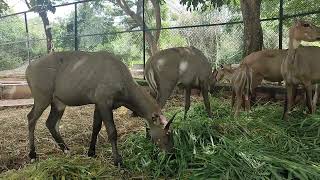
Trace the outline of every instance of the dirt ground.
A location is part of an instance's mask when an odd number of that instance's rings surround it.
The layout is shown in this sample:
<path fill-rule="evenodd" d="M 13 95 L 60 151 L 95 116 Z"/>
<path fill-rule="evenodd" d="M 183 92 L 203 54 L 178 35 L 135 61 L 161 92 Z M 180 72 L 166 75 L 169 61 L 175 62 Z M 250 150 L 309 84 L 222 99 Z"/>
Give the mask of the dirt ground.
<path fill-rule="evenodd" d="M 27 115 L 31 109 L 31 107 L 25 107 L 21 108 L 7 108 L 0 111 L 0 173 L 12 169 L 18 169 L 29 163 L 28 154 L 28 146 Z M 88 149 L 91 136 L 92 128 L 94 105 L 86 105 L 88 106 L 72 107 L 67 107 L 60 124 L 60 131 L 66 143 L 69 147 L 71 151 L 71 154 L 86 155 Z M 63 154 L 54 141 L 45 125 L 46 118 L 48 117 L 50 106 L 43 114 L 38 121 L 35 133 L 37 153 L 40 159 L 45 159 L 50 155 Z M 124 138 L 127 134 L 140 131 L 144 131 L 144 122 L 142 118 L 134 117 L 130 117 L 131 111 L 123 107 L 122 107 L 114 111 L 114 118 L 118 131 L 119 141 Z M 176 95 L 168 101 L 165 110 L 173 106 L 177 107 L 178 106 L 183 107 L 183 95 Z M 97 145 L 97 154 L 99 154 L 99 149 L 103 144 L 108 143 L 106 131 L 104 126 L 99 135 Z M 200 96 L 191 97 L 193 102 L 201 100 Z"/>

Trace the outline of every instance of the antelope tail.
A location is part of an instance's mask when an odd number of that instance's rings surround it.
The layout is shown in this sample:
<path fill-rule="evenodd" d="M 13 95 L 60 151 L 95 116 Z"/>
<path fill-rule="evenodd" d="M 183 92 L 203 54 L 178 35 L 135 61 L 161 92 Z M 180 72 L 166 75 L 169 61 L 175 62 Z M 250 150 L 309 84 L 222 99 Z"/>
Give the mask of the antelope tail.
<path fill-rule="evenodd" d="M 152 97 L 153 95 L 155 99 L 156 98 L 158 97 L 159 85 L 159 75 L 157 71 L 153 68 L 151 64 L 149 64 L 148 70 L 144 71 L 146 72 L 145 75 L 146 79 L 148 84 L 151 89 L 152 93 Z"/>
<path fill-rule="evenodd" d="M 245 88 L 245 98 L 249 98 L 252 93 L 252 70 L 248 65 L 244 65 L 245 67 L 245 73 L 246 71 L 245 75 L 246 77 Z M 245 99 L 248 100 L 250 99 Z"/>
<path fill-rule="evenodd" d="M 245 98 L 246 101 L 250 99 L 249 98 L 252 93 L 252 77 L 253 75 L 252 70 L 249 66 L 245 64 L 241 64 L 241 65 L 238 70 L 234 73 L 232 80 L 232 84 L 234 92 L 239 95 L 240 95 Z"/>

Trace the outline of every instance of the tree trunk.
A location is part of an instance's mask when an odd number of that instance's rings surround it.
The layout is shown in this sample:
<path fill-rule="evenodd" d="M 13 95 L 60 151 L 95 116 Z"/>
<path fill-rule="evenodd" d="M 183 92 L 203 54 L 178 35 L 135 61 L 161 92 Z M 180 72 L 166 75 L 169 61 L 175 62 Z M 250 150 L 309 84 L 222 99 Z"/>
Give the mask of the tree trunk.
<path fill-rule="evenodd" d="M 47 53 L 51 52 L 52 50 L 52 38 L 51 27 L 49 27 L 49 20 L 47 14 L 47 12 L 45 11 L 41 12 L 39 12 L 39 16 L 41 17 L 43 24 L 46 37 L 47 49 Z"/>
<path fill-rule="evenodd" d="M 261 0 L 241 0 L 240 2 L 241 8 L 244 24 L 244 53 L 243 55 L 244 57 L 248 55 L 253 52 L 262 50 L 263 44 L 263 33 L 260 21 L 260 12 Z"/>
<path fill-rule="evenodd" d="M 158 43 L 158 42 L 160 35 L 161 21 L 160 4 L 159 0 L 151 0 L 152 5 L 153 5 L 156 22 L 156 27 L 157 29 L 153 34 L 152 31 L 146 31 L 145 34 L 146 41 L 149 46 L 149 49 L 147 49 L 149 56 L 151 56 L 159 50 Z M 139 26 L 143 27 L 143 22 L 142 18 L 138 12 L 135 12 L 131 10 L 126 1 L 127 0 L 116 0 L 117 5 L 121 7 L 127 15 L 129 15 Z M 145 23 L 145 28 L 146 30 L 149 29 L 147 25 Z"/>

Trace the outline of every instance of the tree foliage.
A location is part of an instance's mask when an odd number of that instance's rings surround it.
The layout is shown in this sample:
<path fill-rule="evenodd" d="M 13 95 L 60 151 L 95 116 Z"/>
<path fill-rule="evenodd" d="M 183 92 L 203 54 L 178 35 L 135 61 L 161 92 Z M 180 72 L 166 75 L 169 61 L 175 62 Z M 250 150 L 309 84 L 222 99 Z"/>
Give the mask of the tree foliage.
<path fill-rule="evenodd" d="M 7 3 L 3 0 L 0 0 L 0 16 L 2 14 L 9 9 L 9 7 Z"/>
<path fill-rule="evenodd" d="M 25 0 L 26 3 L 30 10 L 40 13 L 40 12 L 49 11 L 53 13 L 55 13 L 55 9 L 56 10 L 54 6 L 53 7 L 53 2 L 50 0 Z"/>
<path fill-rule="evenodd" d="M 263 46 L 263 35 L 260 20 L 260 10 L 261 0 L 180 0 L 180 4 L 186 5 L 188 10 L 200 10 L 204 11 L 208 9 L 208 7 L 213 8 L 221 8 L 223 5 L 232 6 L 240 7 L 244 24 L 244 37 L 243 56 L 246 56 L 253 52 L 261 50 Z"/>
<path fill-rule="evenodd" d="M 239 0 L 180 0 L 180 3 L 187 6 L 187 9 L 191 11 L 192 10 L 200 10 L 205 11 L 209 8 L 219 8 L 223 6 L 224 5 L 235 6 L 239 6 L 240 2 Z"/>
<path fill-rule="evenodd" d="M 133 63 L 142 63 L 143 49 L 142 36 L 142 32 L 118 33 L 113 33 L 118 31 L 133 30 L 141 30 L 141 25 L 128 14 L 114 1 L 98 0 L 90 2 L 78 4 L 78 32 L 79 50 L 90 51 L 106 50 L 113 52 L 123 59 L 123 61 L 129 65 Z M 193 45 L 202 50 L 211 61 L 215 65 L 238 62 L 241 60 L 241 50 L 243 46 L 243 28 L 242 24 L 231 24 L 229 25 L 195 28 L 183 28 L 171 30 L 162 30 L 157 45 L 159 49 L 163 49 L 172 47 Z M 46 53 L 46 45 L 45 40 L 37 40 L 43 39 L 45 32 L 42 26 L 42 19 L 29 16 L 28 23 L 29 28 L 30 48 L 28 49 L 26 45 L 27 36 L 26 36 L 23 16 L 15 16 L 1 19 L 0 24 L 0 69 L 9 69 L 17 66 L 26 61 L 29 53 L 31 57 L 37 57 Z M 208 0 L 211 9 L 207 11 L 192 11 L 183 9 L 183 13 L 172 11 L 170 4 L 161 2 L 160 14 L 162 27 L 215 23 L 235 21 L 241 20 L 241 13 L 239 4 L 240 0 L 231 0 L 227 1 L 221 0 L 214 1 Z M 74 12 L 72 8 L 71 12 L 62 17 L 55 17 L 54 21 L 50 22 L 50 26 L 52 30 L 53 42 L 56 51 L 74 50 L 75 41 L 74 36 Z M 278 40 L 278 20 L 272 21 L 262 22 L 264 34 L 264 42 L 266 48 L 277 48 Z M 291 14 L 302 10 L 303 12 L 312 11 L 318 8 L 313 4 L 320 0 L 310 0 L 310 7 L 305 3 L 298 0 L 290 0 L 284 4 L 285 14 Z M 279 11 L 279 0 L 262 0 L 261 18 L 265 18 L 278 17 Z M 157 28 L 157 24 L 153 6 L 151 0 L 145 0 L 145 17 L 147 28 Z M 35 11 L 41 11 L 45 9 L 49 12 L 54 11 L 51 7 L 59 3 L 65 2 L 65 0 L 43 0 L 39 1 L 33 0 L 29 1 L 32 5 L 37 7 Z M 120 0 L 126 2 L 130 10 L 138 16 L 142 17 L 142 0 Z M 287 27 L 290 26 L 293 19 L 286 19 L 284 22 L 284 48 L 285 48 L 287 33 Z M 319 25 L 320 14 L 306 16 L 301 18 L 313 21 Z M 150 48 L 149 43 L 147 43 L 147 50 Z M 155 31 L 151 31 L 153 36 L 155 36 Z M 201 10 L 199 3 L 198 8 Z M 43 7 L 40 3 L 44 3 Z M 221 4 L 223 1 L 225 5 Z"/>

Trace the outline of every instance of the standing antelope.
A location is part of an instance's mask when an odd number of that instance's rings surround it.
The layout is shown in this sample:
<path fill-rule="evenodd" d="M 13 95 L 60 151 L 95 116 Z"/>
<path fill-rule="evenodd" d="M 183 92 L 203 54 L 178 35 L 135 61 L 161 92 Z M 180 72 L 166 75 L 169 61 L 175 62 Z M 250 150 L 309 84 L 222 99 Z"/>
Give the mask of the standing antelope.
<path fill-rule="evenodd" d="M 255 90 L 257 86 L 261 84 L 262 80 L 265 80 L 273 82 L 280 82 L 283 80 L 280 69 L 281 64 L 282 60 L 286 55 L 287 50 L 261 50 L 263 51 L 254 52 L 244 58 L 244 60 L 240 63 L 240 67 L 234 70 L 235 71 L 232 75 L 232 84 L 231 82 L 232 90 L 232 98 L 231 102 L 232 108 L 236 100 L 235 112 L 235 116 L 237 116 L 242 103 L 246 104 L 245 105 L 245 109 L 250 110 L 250 104 L 249 99 L 255 100 Z"/>
<path fill-rule="evenodd" d="M 281 72 L 286 83 L 287 92 L 287 96 L 286 101 L 284 106 L 284 110 L 282 119 L 287 119 L 288 111 L 291 110 L 293 103 L 293 98 L 296 90 L 295 86 L 302 84 L 306 91 L 306 96 L 307 106 L 310 112 L 310 113 L 314 113 L 315 109 L 312 102 L 312 84 L 320 81 L 320 60 L 319 62 L 320 55 L 320 51 L 318 47 L 299 47 L 301 41 L 307 41 L 309 42 L 320 41 L 320 28 L 308 22 L 299 20 L 295 22 L 289 31 L 289 49 L 287 55 L 284 59 L 281 66 Z"/>
<path fill-rule="evenodd" d="M 186 119 L 187 112 L 190 106 L 190 97 L 192 88 L 197 88 L 201 90 L 204 101 L 204 104 L 209 117 L 213 117 L 212 116 L 208 94 L 209 88 L 212 88 L 214 82 L 212 79 L 212 69 L 210 64 L 204 54 L 199 50 L 194 47 L 178 47 L 174 48 L 171 48 L 160 51 L 150 58 L 146 64 L 145 72 L 145 76 L 148 83 L 151 89 L 153 95 L 157 100 L 161 108 L 165 105 L 167 99 L 168 99 L 176 85 L 179 85 L 185 88 L 185 106 L 184 119 Z"/>
<path fill-rule="evenodd" d="M 249 66 L 252 70 L 252 92 L 253 100 L 255 100 L 256 93 L 255 92 L 256 87 L 261 84 L 262 80 L 266 80 L 272 82 L 276 82 L 280 83 L 283 79 L 281 72 L 281 64 L 283 59 L 286 55 L 287 54 L 287 50 L 277 50 L 267 49 L 269 50 L 264 50 L 256 52 L 254 52 L 249 55 L 245 57 L 241 64 L 245 64 Z"/>
<path fill-rule="evenodd" d="M 269 50 L 264 50 L 252 53 L 244 58 L 244 60 L 240 63 L 247 65 L 251 70 L 249 75 L 252 77 L 251 92 L 251 99 L 254 100 L 256 95 L 255 94 L 255 90 L 257 86 L 261 84 L 262 80 L 266 80 L 272 82 L 276 82 L 280 83 L 283 79 L 281 72 L 281 65 L 284 58 L 286 57 L 288 50 L 275 50 L 267 49 Z M 241 88 L 240 84 L 244 84 L 246 82 L 240 82 L 248 80 L 245 78 L 237 78 L 240 80 L 232 82 L 233 89 L 237 89 L 238 93 L 239 93 L 245 96 L 245 89 Z M 313 100 L 313 106 L 315 107 L 318 98 L 317 87 L 315 93 Z M 235 100 L 235 92 L 232 95 L 232 107 Z M 320 51 L 320 47 L 312 50 L 315 51 Z M 237 75 L 233 75 L 233 78 L 236 78 Z M 304 48 L 309 48 L 308 46 Z"/>
<path fill-rule="evenodd" d="M 33 62 L 27 67 L 26 74 L 27 80 L 34 98 L 34 104 L 32 109 L 28 116 L 29 139 L 30 151 L 29 156 L 32 161 L 36 159 L 36 155 L 34 139 L 34 132 L 37 120 L 48 106 L 51 105 L 51 110 L 46 125 L 54 139 L 63 151 L 67 152 L 69 149 L 63 140 L 59 132 L 59 123 L 66 106 L 77 106 L 89 104 L 95 104 L 93 129 L 90 146 L 88 153 L 89 156 L 95 156 L 95 148 L 97 137 L 103 122 L 106 127 L 109 139 L 112 145 L 113 160 L 116 165 L 121 164 L 122 159 L 118 152 L 117 145 L 117 132 L 113 118 L 113 109 L 124 106 L 132 110 L 147 120 L 150 128 L 150 134 L 153 141 L 162 149 L 169 152 L 173 149 L 172 133 L 168 130 L 173 118 L 168 122 L 161 112 L 160 108 L 154 99 L 147 93 L 142 90 L 140 86 L 136 84 L 127 68 L 118 58 L 107 52 L 85 52 L 77 51 L 75 52 L 53 52 Z"/>

